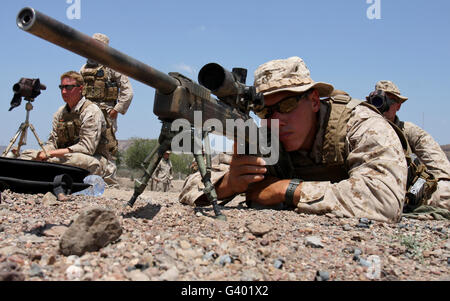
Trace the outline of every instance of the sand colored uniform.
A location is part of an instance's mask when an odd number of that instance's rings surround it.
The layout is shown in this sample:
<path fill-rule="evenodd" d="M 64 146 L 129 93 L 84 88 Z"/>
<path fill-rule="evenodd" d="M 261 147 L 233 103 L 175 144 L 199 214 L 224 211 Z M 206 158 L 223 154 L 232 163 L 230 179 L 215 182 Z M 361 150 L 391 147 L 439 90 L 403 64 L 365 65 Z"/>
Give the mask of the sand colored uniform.
<path fill-rule="evenodd" d="M 168 160 L 162 159 L 156 169 L 152 178 L 152 190 L 167 192 L 169 190 L 171 182 L 173 178 L 173 168 L 170 159 Z"/>
<path fill-rule="evenodd" d="M 94 69 L 103 70 L 104 76 L 108 82 L 117 83 L 118 92 L 117 99 L 111 100 L 98 100 L 87 98 L 95 102 L 101 109 L 106 111 L 106 117 L 110 123 L 113 127 L 114 133 L 117 132 L 117 119 L 111 119 L 109 116 L 110 111 L 113 109 L 124 116 L 128 110 L 133 98 L 133 90 L 130 82 L 128 77 L 107 67 L 106 67 L 100 65 Z M 81 68 L 80 73 L 83 75 L 88 67 L 85 65 Z"/>
<path fill-rule="evenodd" d="M 112 165 L 108 162 L 109 156 L 106 147 L 107 142 L 105 138 L 106 123 L 103 114 L 97 105 L 88 102 L 83 98 L 78 103 L 70 113 L 67 105 L 60 107 L 53 117 L 52 127 L 52 131 L 48 140 L 44 146 L 46 151 L 50 151 L 63 148 L 69 148 L 72 153 L 66 154 L 64 158 L 59 158 L 53 157 L 48 159 L 48 162 L 64 164 L 79 167 L 89 170 L 91 174 L 102 176 L 108 184 L 110 177 L 116 172 L 116 166 Z M 66 131 L 61 130 L 61 122 L 66 114 L 79 114 L 79 120 L 80 124 L 78 136 L 79 138 L 74 141 L 70 141 L 71 133 L 66 135 Z M 39 151 L 24 151 L 19 159 L 34 159 Z M 76 125 L 72 126 L 68 126 L 67 131 L 76 131 Z"/>
<path fill-rule="evenodd" d="M 403 131 L 407 139 L 412 151 L 422 162 L 433 176 L 438 180 L 438 185 L 437 190 L 432 196 L 428 203 L 430 205 L 450 210 L 450 163 L 448 159 L 440 146 L 432 137 L 432 136 L 418 126 L 410 122 L 404 122 Z"/>
<path fill-rule="evenodd" d="M 401 217 L 405 196 L 407 177 L 407 165 L 402 146 L 398 137 L 394 130 L 382 116 L 365 106 L 359 105 L 352 110 L 341 137 L 337 139 L 343 142 L 342 152 L 345 174 L 340 180 L 338 175 L 333 177 L 332 166 L 329 173 L 322 167 L 320 172 L 312 173 L 305 179 L 306 173 L 298 177 L 307 181 L 302 184 L 300 200 L 295 211 L 301 213 L 316 214 L 339 213 L 347 217 L 362 217 L 385 222 L 398 222 Z M 325 145 L 330 145 L 330 140 L 337 137 L 330 137 L 328 130 L 330 106 L 327 101 L 322 101 L 319 122 L 320 127 L 317 133 L 313 148 L 309 153 L 298 151 L 290 153 L 295 169 L 300 171 L 313 170 L 314 166 L 323 166 Z M 193 205 L 202 201 L 204 187 L 198 172 L 187 178 L 180 196 L 181 203 Z M 230 156 L 222 156 L 219 161 L 213 166 L 212 179 L 213 184 L 218 183 L 229 169 Z M 328 156 L 333 156 L 332 152 L 328 149 Z"/>

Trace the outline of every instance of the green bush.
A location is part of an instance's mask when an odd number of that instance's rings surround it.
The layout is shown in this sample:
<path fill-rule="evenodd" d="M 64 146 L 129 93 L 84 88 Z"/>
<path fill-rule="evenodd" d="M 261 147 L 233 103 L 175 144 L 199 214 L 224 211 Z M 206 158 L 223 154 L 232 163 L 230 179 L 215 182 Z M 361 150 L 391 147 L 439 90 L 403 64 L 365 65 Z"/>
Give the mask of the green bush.
<path fill-rule="evenodd" d="M 141 165 L 157 144 L 157 140 L 142 139 L 138 138 L 134 138 L 130 140 L 134 141 L 129 148 L 125 152 L 120 154 L 119 159 L 120 157 L 120 163 L 125 163 L 127 167 L 133 170 L 141 169 Z M 172 153 L 170 157 L 173 166 L 173 170 L 174 174 L 180 173 L 187 176 L 190 172 L 189 168 L 191 163 L 193 159 L 193 155 L 189 154 L 176 154 Z"/>
<path fill-rule="evenodd" d="M 184 175 L 189 175 L 190 173 L 190 166 L 192 162 L 193 158 L 193 155 L 189 154 L 176 154 L 172 153 L 170 157 L 172 164 L 174 172 L 174 174 L 179 173 L 180 173 Z"/>
<path fill-rule="evenodd" d="M 141 168 L 141 165 L 157 144 L 156 140 L 143 139 L 137 138 L 132 138 L 133 144 L 126 150 L 124 155 L 123 155 L 125 163 L 130 169 L 137 169 Z"/>

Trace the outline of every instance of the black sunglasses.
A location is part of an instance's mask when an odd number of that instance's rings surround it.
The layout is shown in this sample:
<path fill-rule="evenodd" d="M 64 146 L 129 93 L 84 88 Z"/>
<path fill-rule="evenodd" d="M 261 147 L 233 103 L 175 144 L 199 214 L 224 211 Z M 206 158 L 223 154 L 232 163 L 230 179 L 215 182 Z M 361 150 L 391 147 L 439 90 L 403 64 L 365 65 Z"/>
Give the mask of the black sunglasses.
<path fill-rule="evenodd" d="M 77 87 L 81 87 L 81 85 L 59 85 L 59 87 L 61 90 L 65 89 L 69 91 L 70 91 L 74 88 Z"/>
<path fill-rule="evenodd" d="M 267 119 L 271 117 L 275 112 L 278 112 L 284 114 L 289 113 L 295 109 L 296 109 L 299 101 L 304 98 L 308 97 L 312 91 L 313 90 L 310 90 L 306 92 L 299 95 L 291 96 L 289 96 L 283 99 L 277 103 L 271 106 L 267 106 L 262 109 L 261 111 L 257 112 L 256 113 L 257 116 L 262 119 Z"/>

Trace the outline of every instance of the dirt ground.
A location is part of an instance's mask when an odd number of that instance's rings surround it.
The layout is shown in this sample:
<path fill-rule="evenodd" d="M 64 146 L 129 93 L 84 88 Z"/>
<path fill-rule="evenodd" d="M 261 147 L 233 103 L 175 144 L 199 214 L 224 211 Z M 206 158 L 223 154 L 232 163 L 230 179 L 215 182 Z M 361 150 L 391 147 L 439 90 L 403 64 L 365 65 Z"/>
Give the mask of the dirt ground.
<path fill-rule="evenodd" d="M 133 194 L 133 183 L 126 179 L 120 179 L 121 189 L 107 189 L 102 197 L 71 196 L 66 202 L 48 202 L 44 195 L 24 195 L 7 191 L 2 193 L 0 208 L 0 271 L 8 268 L 28 281 L 66 280 L 101 281 L 105 280 L 146 281 L 199 281 L 308 281 L 319 280 L 342 281 L 450 280 L 450 241 L 448 237 L 450 226 L 448 221 L 403 219 L 399 224 L 389 224 L 357 219 L 349 219 L 329 214 L 325 216 L 311 216 L 290 211 L 256 210 L 247 208 L 239 197 L 222 209 L 227 221 L 215 220 L 211 207 L 197 208 L 182 205 L 178 201 L 178 193 L 182 186 L 183 181 L 176 181 L 171 191 L 167 193 L 145 191 L 132 209 L 123 207 Z M 120 239 L 97 252 L 87 253 L 82 256 L 63 256 L 59 250 L 60 238 L 81 211 L 92 206 L 113 209 L 123 229 Z"/>

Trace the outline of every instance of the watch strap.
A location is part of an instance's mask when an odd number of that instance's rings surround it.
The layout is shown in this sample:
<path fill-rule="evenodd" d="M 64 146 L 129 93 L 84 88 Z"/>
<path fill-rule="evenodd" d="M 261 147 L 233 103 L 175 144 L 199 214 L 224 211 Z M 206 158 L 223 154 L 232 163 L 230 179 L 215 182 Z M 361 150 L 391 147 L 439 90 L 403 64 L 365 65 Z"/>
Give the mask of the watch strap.
<path fill-rule="evenodd" d="M 286 191 L 285 198 L 285 205 L 288 207 L 295 207 L 294 204 L 294 195 L 297 188 L 303 181 L 304 180 L 296 179 L 292 179 Z"/>

